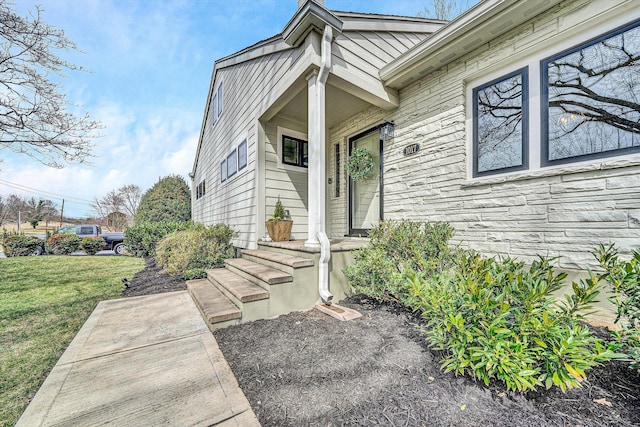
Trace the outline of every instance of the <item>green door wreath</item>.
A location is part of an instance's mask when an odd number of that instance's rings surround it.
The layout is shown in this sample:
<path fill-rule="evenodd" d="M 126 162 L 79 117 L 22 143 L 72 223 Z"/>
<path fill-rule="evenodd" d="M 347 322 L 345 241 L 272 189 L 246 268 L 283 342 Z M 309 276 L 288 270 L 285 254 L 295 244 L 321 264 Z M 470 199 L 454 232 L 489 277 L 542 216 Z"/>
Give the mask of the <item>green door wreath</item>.
<path fill-rule="evenodd" d="M 347 171 L 353 181 L 360 181 L 366 178 L 373 169 L 374 165 L 373 155 L 364 147 L 359 148 L 354 148 L 349 157 L 347 163 Z"/>

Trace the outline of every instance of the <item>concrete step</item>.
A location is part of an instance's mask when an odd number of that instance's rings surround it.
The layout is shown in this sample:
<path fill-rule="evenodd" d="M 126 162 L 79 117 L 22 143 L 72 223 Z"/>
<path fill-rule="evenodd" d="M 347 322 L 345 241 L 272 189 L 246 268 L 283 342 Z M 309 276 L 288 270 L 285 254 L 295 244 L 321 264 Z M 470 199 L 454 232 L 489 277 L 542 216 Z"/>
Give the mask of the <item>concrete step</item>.
<path fill-rule="evenodd" d="M 225 268 L 211 269 L 207 271 L 208 280 L 240 308 L 244 309 L 244 303 L 265 299 L 269 298 L 269 292 L 263 288 L 257 285 L 252 283 L 244 278 Z"/>
<path fill-rule="evenodd" d="M 273 251 L 258 249 L 252 250 L 246 249 L 242 251 L 242 258 L 283 271 L 291 275 L 295 275 L 295 270 L 302 268 L 313 267 L 315 263 L 312 259 L 295 256 L 290 255 Z"/>
<path fill-rule="evenodd" d="M 265 289 L 269 289 L 269 286 L 293 281 L 293 276 L 283 271 L 242 258 L 226 259 L 225 262 L 226 268 L 250 281 L 255 284 L 260 286 Z"/>
<path fill-rule="evenodd" d="M 187 289 L 210 328 L 212 325 L 227 326 L 231 324 L 239 323 L 239 320 L 242 316 L 242 311 L 210 282 L 208 279 L 187 280 Z"/>

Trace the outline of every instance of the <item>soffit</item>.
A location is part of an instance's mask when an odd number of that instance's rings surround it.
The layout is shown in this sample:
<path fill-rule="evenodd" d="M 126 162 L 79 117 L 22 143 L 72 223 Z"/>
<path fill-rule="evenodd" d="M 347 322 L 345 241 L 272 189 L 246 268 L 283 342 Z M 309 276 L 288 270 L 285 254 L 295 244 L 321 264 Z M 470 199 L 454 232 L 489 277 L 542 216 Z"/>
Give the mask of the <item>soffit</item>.
<path fill-rule="evenodd" d="M 414 47 L 381 69 L 380 76 L 387 86 L 397 89 L 401 88 L 438 69 L 452 62 L 486 43 L 528 21 L 534 17 L 559 4 L 562 0 L 528 0 L 524 1 L 504 0 L 486 0 L 479 3 Z"/>

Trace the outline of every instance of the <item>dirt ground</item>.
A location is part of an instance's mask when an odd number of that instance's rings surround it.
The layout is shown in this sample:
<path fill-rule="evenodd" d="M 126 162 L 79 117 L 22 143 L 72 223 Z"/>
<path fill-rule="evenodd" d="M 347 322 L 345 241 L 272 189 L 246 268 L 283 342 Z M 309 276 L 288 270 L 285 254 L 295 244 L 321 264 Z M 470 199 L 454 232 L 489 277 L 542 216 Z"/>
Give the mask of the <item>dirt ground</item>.
<path fill-rule="evenodd" d="M 500 385 L 485 386 L 468 378 L 443 373 L 439 367 L 437 353 L 430 350 L 416 325 L 417 319 L 401 307 L 377 303 L 360 294 L 341 303 L 362 313 L 362 318 L 348 322 L 341 322 L 315 310 L 296 313 L 219 330 L 214 335 L 244 392 L 263 426 L 504 426 L 640 426 L 640 374 L 627 368 L 623 362 L 611 362 L 590 371 L 584 387 L 563 393 L 556 389 L 525 393 L 508 392 Z M 133 277 L 131 285 L 123 294 L 130 296 L 184 289 L 184 283 L 179 277 L 163 275 L 152 259 L 147 259 L 147 268 Z"/>

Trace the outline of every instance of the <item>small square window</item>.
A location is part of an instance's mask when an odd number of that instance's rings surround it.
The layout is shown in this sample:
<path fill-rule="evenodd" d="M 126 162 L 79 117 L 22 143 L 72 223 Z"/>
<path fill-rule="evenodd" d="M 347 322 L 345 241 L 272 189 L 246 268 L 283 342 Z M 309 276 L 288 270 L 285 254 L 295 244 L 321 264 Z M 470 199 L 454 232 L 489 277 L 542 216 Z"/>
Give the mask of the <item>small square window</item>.
<path fill-rule="evenodd" d="M 221 182 L 225 182 L 227 178 L 227 174 L 226 159 L 221 161 L 221 168 L 220 166 L 221 174 Z"/>
<path fill-rule="evenodd" d="M 242 141 L 238 147 L 238 170 L 240 170 L 244 169 L 247 165 L 247 141 L 246 139 Z"/>
<path fill-rule="evenodd" d="M 283 135 L 282 140 L 282 161 L 284 164 L 308 168 L 308 142 L 300 139 Z"/>
<path fill-rule="evenodd" d="M 237 153 L 235 149 L 227 156 L 227 177 L 230 178 L 236 174 L 237 170 Z"/>

